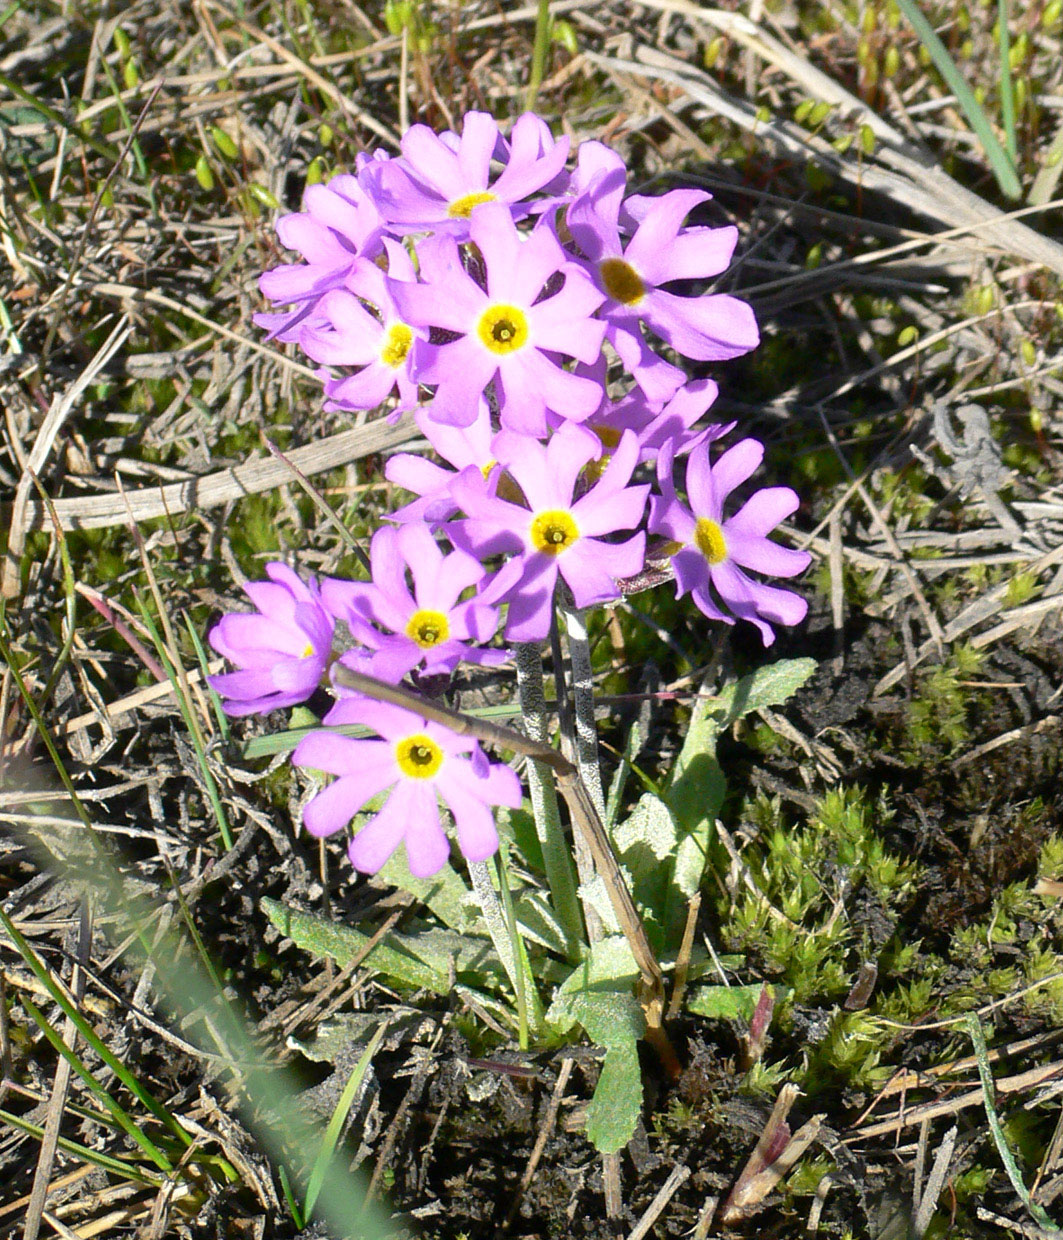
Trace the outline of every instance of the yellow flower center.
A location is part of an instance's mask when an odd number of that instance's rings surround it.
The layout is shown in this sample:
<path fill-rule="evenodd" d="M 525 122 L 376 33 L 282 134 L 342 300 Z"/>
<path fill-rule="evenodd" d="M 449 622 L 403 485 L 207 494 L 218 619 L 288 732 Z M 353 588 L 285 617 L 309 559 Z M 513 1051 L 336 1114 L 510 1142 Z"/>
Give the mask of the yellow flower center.
<path fill-rule="evenodd" d="M 394 323 L 388 329 L 380 353 L 380 359 L 387 366 L 393 369 L 397 369 L 404 364 L 405 360 L 413 341 L 413 333 L 411 328 L 403 323 Z"/>
<path fill-rule="evenodd" d="M 307 644 L 301 653 L 300 657 L 304 659 L 311 657 L 316 653 L 312 643 L 308 642 Z"/>
<path fill-rule="evenodd" d="M 429 649 L 447 640 L 449 636 L 449 623 L 446 615 L 440 612 L 431 610 L 418 610 L 410 617 L 405 632 L 421 649 Z"/>
<path fill-rule="evenodd" d="M 482 476 L 486 482 L 489 478 L 491 473 L 497 465 L 497 461 L 491 460 L 480 467 Z"/>
<path fill-rule="evenodd" d="M 531 524 L 530 534 L 532 545 L 537 551 L 553 556 L 559 555 L 573 545 L 580 537 L 578 527 L 569 512 L 561 510 L 547 510 L 536 515 Z"/>
<path fill-rule="evenodd" d="M 718 564 L 727 559 L 727 546 L 723 532 L 719 524 L 709 518 L 701 517 L 697 520 L 693 541 L 710 565 Z"/>
<path fill-rule="evenodd" d="M 606 290 L 613 299 L 625 305 L 635 305 L 645 296 L 645 286 L 640 276 L 631 265 L 622 259 L 608 258 L 599 263 L 599 272 Z"/>
<path fill-rule="evenodd" d="M 408 778 L 419 779 L 430 779 L 436 775 L 443 763 L 444 755 L 440 747 L 427 735 L 417 734 L 403 739 L 396 744 L 396 755 L 399 768 Z"/>
<path fill-rule="evenodd" d="M 469 218 L 474 208 L 485 203 L 495 201 L 496 195 L 488 191 L 480 191 L 467 194 L 451 202 L 446 210 L 449 217 L 465 219 Z"/>
<path fill-rule="evenodd" d="M 517 351 L 526 344 L 529 334 L 527 319 L 523 311 L 513 305 L 497 304 L 488 307 L 481 316 L 477 329 L 480 340 L 488 350 L 496 354 L 504 355 Z"/>

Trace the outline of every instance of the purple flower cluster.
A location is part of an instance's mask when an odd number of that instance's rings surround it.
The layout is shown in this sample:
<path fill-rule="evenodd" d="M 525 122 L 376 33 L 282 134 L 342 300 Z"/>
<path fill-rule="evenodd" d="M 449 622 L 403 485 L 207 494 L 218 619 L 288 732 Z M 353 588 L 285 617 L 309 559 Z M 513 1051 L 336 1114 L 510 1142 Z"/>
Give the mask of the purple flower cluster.
<path fill-rule="evenodd" d="M 279 307 L 256 322 L 319 363 L 329 408 L 413 415 L 437 459 L 406 452 L 387 461 L 386 476 L 414 496 L 371 541 L 371 580 L 305 584 L 281 564 L 268 566 L 271 581 L 246 587 L 260 614 L 225 616 L 209 638 L 240 670 L 211 679 L 230 714 L 241 714 L 304 702 L 324 681 L 333 658 L 397 684 L 407 674 L 450 674 L 461 662 L 498 663 L 506 652 L 486 647 L 502 624 L 509 641 L 536 642 L 548 637 L 559 577 L 579 608 L 615 601 L 647 560 L 670 559 L 678 588 L 711 620 L 752 622 L 769 645 L 776 625 L 798 624 L 807 609 L 802 597 L 749 574 L 789 578 L 804 570 L 810 557 L 769 540 L 769 532 L 798 506 L 795 492 L 778 486 L 755 491 L 728 517 L 723 504 L 759 467 L 764 447 L 745 438 L 712 459 L 711 445 L 734 427 L 702 422 L 718 391 L 711 379 L 688 381 L 681 359 L 715 363 L 751 351 L 760 337 L 750 306 L 733 296 L 703 289 L 730 264 L 737 229 L 685 223 L 710 195 L 683 188 L 653 198 L 629 193 L 623 160 L 600 142 L 583 142 L 568 168 L 569 144 L 529 112 L 504 136 L 488 113 L 469 112 L 460 134 L 410 127 L 398 156 L 361 156 L 354 172 L 307 190 L 302 211 L 277 222 L 279 239 L 303 259 L 264 273 L 261 292 Z M 337 776 L 306 808 L 305 824 L 314 835 L 336 831 L 389 786 L 392 796 L 350 845 L 353 864 L 373 872 L 402 840 L 414 873 L 432 873 L 448 856 L 435 798 L 449 804 L 463 853 L 480 860 L 498 845 L 486 804 L 514 804 L 515 780 L 474 746 L 404 712 L 335 690 L 339 699 L 324 721 L 371 726 L 382 740 L 314 733 L 299 745 L 293 760 Z M 344 625 L 353 645 L 333 656 L 333 632 Z M 675 486 L 676 458 L 686 457 L 684 499 Z"/>

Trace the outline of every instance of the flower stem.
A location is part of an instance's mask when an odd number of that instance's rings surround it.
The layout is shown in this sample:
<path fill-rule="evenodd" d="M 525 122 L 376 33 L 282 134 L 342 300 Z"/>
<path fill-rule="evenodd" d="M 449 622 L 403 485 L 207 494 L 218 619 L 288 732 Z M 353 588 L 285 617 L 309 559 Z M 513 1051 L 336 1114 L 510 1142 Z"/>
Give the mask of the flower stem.
<path fill-rule="evenodd" d="M 528 85 L 525 98 L 525 110 L 534 111 L 536 104 L 538 91 L 544 77 L 549 53 L 552 21 L 549 9 L 549 0 L 539 0 L 536 21 Z"/>
<path fill-rule="evenodd" d="M 541 846 L 552 905 L 565 934 L 567 953 L 572 962 L 579 962 L 584 932 L 582 915 L 570 850 L 562 827 L 554 777 L 543 763 L 531 758 L 527 765 L 528 782 L 537 836 Z M 547 739 L 547 713 L 543 688 L 541 648 L 538 643 L 518 643 L 515 648 L 519 699 L 523 715 L 525 732 L 531 739 L 545 743 Z"/>
<path fill-rule="evenodd" d="M 576 761 L 582 779 L 601 818 L 605 820 L 605 805 L 602 785 L 594 702 L 593 676 L 588 635 L 583 611 L 567 603 L 562 603 L 559 610 L 565 628 L 571 671 L 571 681 L 575 714 L 575 739 Z"/>
<path fill-rule="evenodd" d="M 598 766 L 596 737 L 593 738 L 594 760 L 591 764 L 593 777 L 588 781 L 585 761 L 587 757 L 585 729 L 585 719 L 576 720 L 573 716 L 575 669 L 572 659 L 571 642 L 567 664 L 562 649 L 559 621 L 568 621 L 561 602 L 552 620 L 550 638 L 563 751 L 570 760 L 575 759 L 580 774 L 595 809 L 599 810 L 601 803 L 600 771 Z M 604 936 L 604 927 L 601 916 L 589 896 L 596 873 L 593 857 L 588 842 L 581 832 L 574 832 L 572 842 L 588 939 L 592 945 Z M 591 706 L 593 727 L 593 700 Z"/>

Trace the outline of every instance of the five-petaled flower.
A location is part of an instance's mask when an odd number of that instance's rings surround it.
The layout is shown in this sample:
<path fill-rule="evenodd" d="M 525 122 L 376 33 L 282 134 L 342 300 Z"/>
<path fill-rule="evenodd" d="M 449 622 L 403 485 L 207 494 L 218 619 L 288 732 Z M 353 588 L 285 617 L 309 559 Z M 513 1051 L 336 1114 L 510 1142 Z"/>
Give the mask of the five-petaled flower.
<path fill-rule="evenodd" d="M 476 482 L 475 471 L 466 470 L 453 485 L 451 492 L 468 517 L 447 527 L 453 539 L 479 556 L 514 554 L 520 571 L 502 599 L 509 603 L 505 638 L 522 642 L 542 640 L 549 632 L 555 583 L 559 575 L 566 581 L 579 608 L 614 600 L 620 595 L 615 579 L 634 576 L 644 564 L 645 535 L 640 532 L 620 543 L 604 542 L 605 535 L 635 528 L 641 521 L 649 486 L 628 484 L 639 457 L 635 434 L 625 431 L 596 483 L 576 498 L 577 485 L 584 467 L 601 453 L 601 444 L 591 431 L 568 424 L 561 427 L 545 446 L 521 436 L 502 433 L 494 441 L 499 462 L 524 493 L 526 507 L 489 494 Z"/>
<path fill-rule="evenodd" d="M 306 701 L 321 683 L 331 655 L 334 621 L 322 603 L 317 585 L 303 582 L 294 571 L 281 562 L 266 565 L 267 581 L 248 582 L 243 586 L 258 612 L 225 614 L 209 632 L 208 640 L 215 650 L 241 669 L 208 677 L 211 686 L 223 700 L 222 705 L 228 715 L 239 716 L 270 711 Z"/>
<path fill-rule="evenodd" d="M 399 398 L 394 416 L 417 405 L 419 392 L 410 372 L 410 353 L 415 340 L 428 334 L 405 323 L 397 312 L 389 290 L 397 282 L 413 283 L 416 278 L 411 259 L 399 242 L 385 238 L 384 245 L 388 258 L 388 276 L 374 263 L 366 261 L 355 264 L 346 277 L 344 287 L 331 290 L 320 301 L 315 316 L 302 331 L 301 342 L 304 351 L 316 361 L 333 366 L 360 366 L 355 374 L 325 380 L 325 392 L 330 400 L 329 409 L 370 409 L 381 405 L 397 386 Z M 363 302 L 375 308 L 379 318 L 369 312 Z"/>
<path fill-rule="evenodd" d="M 753 312 L 747 303 L 726 293 L 684 297 L 660 287 L 678 280 L 705 278 L 720 274 L 728 266 L 737 238 L 736 228 L 681 227 L 688 213 L 711 196 L 699 190 L 674 190 L 659 197 L 628 199 L 638 212 L 637 230 L 625 245 L 620 232 L 625 178 L 622 170 L 608 170 L 595 177 L 587 190 L 569 207 L 565 220 L 606 300 L 599 313 L 608 325 L 608 338 L 651 401 L 667 400 L 685 377 L 650 350 L 639 328 L 642 321 L 683 356 L 708 362 L 737 357 L 757 346 L 759 335 Z"/>
<path fill-rule="evenodd" d="M 543 120 L 528 112 L 516 120 L 508 141 L 501 137 L 496 120 L 488 113 L 472 111 L 465 114 L 461 136 L 448 132 L 440 136 L 423 124 L 412 125 L 403 136 L 401 157 L 379 163 L 365 172 L 375 199 L 390 224 L 406 231 L 448 232 L 462 240 L 468 236 L 470 219 L 478 207 L 490 203 L 503 204 L 515 219 L 528 214 L 527 196 L 548 185 L 562 172 L 568 153 L 568 138 L 554 140 Z M 502 171 L 492 180 L 491 162 L 504 163 Z"/>
<path fill-rule="evenodd" d="M 422 244 L 420 251 L 422 284 L 392 283 L 391 294 L 405 321 L 416 326 L 438 328 L 460 336 L 445 343 L 416 342 L 413 351 L 414 378 L 437 388 L 430 410 L 434 420 L 463 427 L 473 422 L 486 387 L 493 381 L 503 427 L 535 437 L 547 435 L 546 409 L 578 421 L 592 414 L 601 400 L 600 387 L 590 379 L 564 371 L 555 358 L 560 353 L 590 363 L 598 358 L 606 326 L 591 317 L 604 298 L 579 266 L 569 261 L 553 234 L 543 227 L 522 240 L 509 212 L 500 204 L 490 203 L 473 213 L 469 233 L 484 261 L 486 290 L 465 271 L 458 245 L 451 236 L 439 235 Z M 549 283 L 558 274 L 565 278 L 560 290 L 543 297 Z"/>
<path fill-rule="evenodd" d="M 326 579 L 321 586 L 322 601 L 334 617 L 347 621 L 353 633 L 359 634 L 367 624 L 386 631 L 376 641 L 377 648 L 365 669 L 395 682 L 419 666 L 429 675 L 453 672 L 462 660 L 484 664 L 498 664 L 506 659 L 506 652 L 479 647 L 491 640 L 498 627 L 498 611 L 479 596 L 460 602 L 461 593 L 483 581 L 486 572 L 479 560 L 461 550 L 444 554 L 424 524 L 408 524 L 398 529 L 386 526 L 375 533 L 371 546 L 372 582 Z M 406 582 L 407 570 L 413 578 L 412 594 Z"/>
<path fill-rule="evenodd" d="M 384 806 L 358 830 L 347 849 L 353 867 L 367 873 L 376 873 L 403 842 L 411 874 L 420 878 L 436 874 L 449 859 L 449 843 L 440 821 L 439 800 L 450 809 L 461 854 L 474 863 L 488 859 L 498 848 L 498 839 L 492 806 L 519 807 L 521 800 L 520 782 L 512 768 L 488 761 L 476 740 L 462 736 L 399 707 L 362 698 L 342 699 L 329 715 L 332 723 L 364 725 L 381 739 L 359 739 L 323 731 L 311 733 L 300 742 L 291 758 L 295 765 L 320 770 L 337 777 L 305 805 L 302 821 L 310 835 L 324 837 L 343 829 L 370 800 L 391 789 Z"/>
<path fill-rule="evenodd" d="M 658 465 L 662 495 L 650 497 L 649 530 L 674 544 L 671 554 L 679 596 L 690 592 L 696 604 L 709 619 L 735 623 L 716 601 L 717 597 L 736 617 L 750 621 L 760 630 L 765 647 L 773 643 L 775 635 L 771 624 L 796 625 L 807 613 L 807 601 L 796 593 L 768 585 L 749 577 L 744 568 L 775 577 L 793 577 L 806 569 L 811 557 L 807 552 L 788 549 L 770 540 L 766 535 L 799 506 L 799 496 L 789 487 L 771 487 L 756 491 L 735 514 L 726 519 L 722 513 L 727 496 L 750 477 L 761 463 L 765 447 L 754 439 L 745 439 L 732 446 L 711 465 L 708 442 L 694 449 L 687 458 L 686 483 L 689 508 L 677 498 L 672 477 L 673 455 L 667 447 L 660 455 Z"/>

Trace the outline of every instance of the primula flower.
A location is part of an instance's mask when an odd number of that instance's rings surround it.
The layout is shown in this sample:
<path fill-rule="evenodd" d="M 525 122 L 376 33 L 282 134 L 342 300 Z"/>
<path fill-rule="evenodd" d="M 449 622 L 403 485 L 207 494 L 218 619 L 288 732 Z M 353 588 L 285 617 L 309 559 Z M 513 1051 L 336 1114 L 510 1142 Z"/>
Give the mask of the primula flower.
<path fill-rule="evenodd" d="M 538 438 L 547 435 L 546 408 L 578 421 L 592 414 L 601 400 L 601 390 L 593 381 L 563 371 L 555 358 L 561 353 L 591 364 L 598 356 L 606 326 L 590 317 L 603 298 L 579 266 L 570 263 L 553 234 L 541 228 L 522 240 L 505 206 L 490 202 L 473 213 L 469 231 L 485 262 L 486 291 L 465 271 L 457 243 L 449 236 L 436 236 L 420 246 L 422 284 L 392 283 L 391 294 L 406 323 L 459 333 L 461 338 L 437 345 L 418 340 L 413 349 L 413 372 L 417 381 L 438 386 L 430 409 L 433 420 L 464 427 L 475 421 L 480 398 L 493 379 L 503 427 Z M 559 273 L 564 275 L 563 288 L 538 301 L 549 280 Z"/>
<path fill-rule="evenodd" d="M 415 422 L 436 453 L 454 469 L 448 469 L 420 454 L 398 453 L 388 458 L 384 469 L 386 479 L 421 497 L 389 514 L 389 520 L 401 522 L 421 521 L 436 522 L 444 521 L 458 510 L 449 488 L 459 472 L 473 465 L 479 470 L 485 486 L 493 483 L 499 472 L 492 448 L 495 432 L 491 424 L 490 408 L 486 400 L 481 399 L 473 422 L 468 427 L 455 427 L 433 420 L 430 409 L 421 409 L 414 416 Z"/>
<path fill-rule="evenodd" d="M 356 739 L 333 733 L 315 732 L 303 739 L 292 754 L 292 763 L 330 773 L 338 778 L 308 802 L 302 816 L 308 833 L 319 838 L 342 830 L 366 803 L 391 788 L 383 808 L 357 831 L 347 850 L 352 865 L 361 872 L 376 873 L 403 841 L 411 874 L 423 878 L 437 873 L 449 859 L 449 843 L 440 822 L 438 800 L 442 800 L 451 812 L 461 853 L 470 861 L 481 862 L 497 851 L 498 838 L 491 806 L 519 807 L 522 787 L 515 773 L 505 765 L 489 762 L 475 739 L 460 736 L 403 708 L 363 698 L 346 698 L 334 708 L 335 722 L 365 725 L 383 739 Z"/>
<path fill-rule="evenodd" d="M 461 550 L 444 555 L 424 524 L 408 524 L 399 529 L 384 527 L 374 534 L 371 545 L 372 582 L 356 582 L 327 579 L 321 585 L 322 602 L 334 617 L 345 620 L 356 634 L 362 625 L 372 624 L 389 631 L 378 639 L 380 661 L 388 666 L 387 679 L 397 680 L 422 663 L 426 674 L 451 673 L 462 660 L 492 665 L 505 661 L 505 651 L 472 648 L 468 642 L 487 643 L 498 628 L 498 611 L 478 597 L 459 603 L 462 592 L 482 581 L 486 573 L 479 561 Z M 408 570 L 414 579 L 412 595 L 405 578 Z"/>
<path fill-rule="evenodd" d="M 303 211 L 280 217 L 275 226 L 281 244 L 302 254 L 304 263 L 281 265 L 259 276 L 259 289 L 268 300 L 282 304 L 295 304 L 294 310 L 277 313 L 262 313 L 252 316 L 256 325 L 268 329 L 271 337 L 300 344 L 303 326 L 312 318 L 322 297 L 332 289 L 342 287 L 348 274 L 361 259 L 373 260 L 380 252 L 385 228 L 377 209 L 354 176 L 342 174 L 332 178 L 328 185 L 319 184 L 306 188 Z"/>
<path fill-rule="evenodd" d="M 615 579 L 634 576 L 643 566 L 645 537 L 641 532 L 621 544 L 602 541 L 603 536 L 638 526 L 644 510 L 648 485 L 627 486 L 638 459 L 638 444 L 632 432 L 625 432 L 599 480 L 578 498 L 573 498 L 582 469 L 601 452 L 601 446 L 587 430 L 566 423 L 545 446 L 521 436 L 502 432 L 495 441 L 500 463 L 521 488 L 529 507 L 522 507 L 485 493 L 468 469 L 453 483 L 453 494 L 469 518 L 448 525 L 448 535 L 481 557 L 502 553 L 519 555 L 520 575 L 500 601 L 509 602 L 506 639 L 524 642 L 540 640 L 549 632 L 554 587 L 559 574 L 564 578 L 578 607 L 587 607 L 619 597 Z"/>
<path fill-rule="evenodd" d="M 388 238 L 384 242 L 388 257 L 388 275 L 372 262 L 358 262 L 347 275 L 345 287 L 328 292 L 318 305 L 318 318 L 302 332 L 300 344 L 313 360 L 332 366 L 359 366 L 357 373 L 341 378 L 329 378 L 324 389 L 331 402 L 325 409 L 372 409 L 383 403 L 397 386 L 400 398 L 392 416 L 418 405 L 418 387 L 410 376 L 410 353 L 414 340 L 428 334 L 403 322 L 395 307 L 389 290 L 394 282 L 415 282 L 416 276 L 411 259 L 401 244 Z M 379 319 L 370 314 L 363 304 L 363 300 L 378 309 Z"/>
<path fill-rule="evenodd" d="M 775 577 L 792 577 L 804 571 L 812 557 L 806 552 L 785 548 L 768 539 L 767 534 L 799 506 L 798 494 L 786 486 L 758 489 L 734 515 L 726 519 L 722 512 L 728 495 L 751 476 L 763 460 L 764 446 L 754 439 L 745 439 L 730 447 L 712 466 L 707 442 L 694 449 L 687 458 L 686 481 L 689 508 L 677 498 L 672 479 L 673 453 L 666 447 L 658 461 L 662 496 L 651 496 L 649 529 L 676 544 L 672 557 L 679 597 L 689 591 L 700 610 L 709 618 L 733 624 L 735 620 L 721 609 L 716 597 L 737 617 L 757 625 L 765 646 L 772 645 L 775 635 L 771 624 L 796 625 L 807 613 L 807 601 L 792 591 L 769 586 L 748 576 L 744 568 Z"/>
<path fill-rule="evenodd" d="M 331 655 L 334 621 L 322 604 L 317 586 L 303 582 L 287 565 L 277 562 L 265 566 L 269 581 L 248 582 L 243 588 L 258 610 L 254 613 L 233 613 L 223 616 L 207 636 L 212 647 L 241 670 L 208 677 L 211 687 L 222 697 L 224 712 L 235 717 L 287 707 L 306 701 L 321 683 Z"/>
<path fill-rule="evenodd" d="M 478 206 L 493 202 L 503 203 L 514 218 L 521 218 L 529 209 L 522 201 L 557 177 L 565 166 L 569 144 L 567 137 L 554 141 L 545 123 L 532 113 L 525 113 L 514 123 L 508 143 L 501 137 L 496 121 L 487 113 L 472 111 L 465 114 L 461 137 L 448 131 L 439 136 L 424 124 L 411 125 L 401 140 L 402 156 L 362 170 L 378 207 L 389 222 L 408 231 L 450 232 L 462 240 L 468 235 L 470 217 Z M 492 159 L 506 165 L 493 181 L 490 176 Z"/>
<path fill-rule="evenodd" d="M 669 399 L 683 377 L 648 348 L 640 329 L 641 320 L 683 356 L 704 361 L 724 360 L 746 353 L 757 345 L 760 335 L 750 306 L 736 297 L 721 294 L 681 297 L 660 287 L 673 281 L 711 277 L 726 269 L 737 241 L 736 228 L 680 227 L 691 210 L 712 196 L 699 190 L 674 190 L 659 197 L 633 199 L 639 222 L 632 238 L 624 246 L 620 229 L 624 187 L 623 172 L 606 170 L 567 210 L 567 225 L 587 261 L 588 268 L 607 299 L 598 314 L 609 324 L 608 338 L 649 399 L 656 401 Z"/>
<path fill-rule="evenodd" d="M 712 442 L 734 429 L 735 423 L 709 425 L 699 429 L 695 426 L 718 396 L 718 386 L 712 379 L 703 379 L 686 383 L 663 408 L 649 402 L 642 391 L 636 388 L 618 401 L 605 397 L 599 409 L 583 425 L 599 436 L 607 453 L 614 449 L 624 430 L 632 430 L 638 441 L 640 462 L 656 461 L 662 448 L 670 444 L 675 456 L 683 455 L 702 442 Z M 592 375 L 605 387 L 605 366 L 592 368 Z"/>

